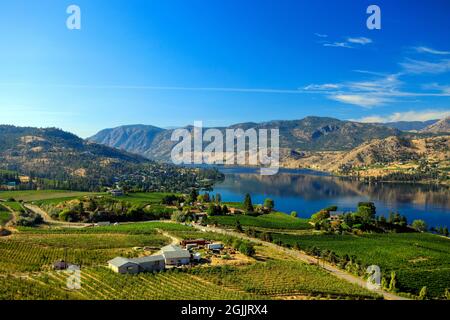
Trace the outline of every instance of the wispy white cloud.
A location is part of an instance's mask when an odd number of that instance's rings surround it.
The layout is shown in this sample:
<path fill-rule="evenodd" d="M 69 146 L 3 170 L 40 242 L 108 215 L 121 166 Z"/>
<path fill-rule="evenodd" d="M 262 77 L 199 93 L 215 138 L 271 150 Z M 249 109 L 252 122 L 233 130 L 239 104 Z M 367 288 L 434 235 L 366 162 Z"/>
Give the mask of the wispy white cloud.
<path fill-rule="evenodd" d="M 390 101 L 390 99 L 381 96 L 356 94 L 338 94 L 334 95 L 330 95 L 329 98 L 333 100 L 349 104 L 360 106 L 366 108 L 370 108 L 376 106 L 382 105 Z"/>
<path fill-rule="evenodd" d="M 420 53 L 428 53 L 438 55 L 450 55 L 450 51 L 444 51 L 436 50 L 432 48 L 421 46 L 419 47 L 414 47 L 415 50 Z"/>
<path fill-rule="evenodd" d="M 315 33 L 315 36 L 322 38 L 326 38 L 329 36 L 327 34 Z"/>
<path fill-rule="evenodd" d="M 324 43 L 323 46 L 328 47 L 333 47 L 350 48 L 354 48 L 347 43 L 345 42 L 334 42 L 332 43 Z"/>
<path fill-rule="evenodd" d="M 424 61 L 420 60 L 415 60 L 407 58 L 404 62 L 400 63 L 400 67 L 401 66 L 405 72 L 412 74 L 436 74 L 448 72 L 450 71 L 450 59 L 443 59 L 439 61 L 435 62 Z"/>
<path fill-rule="evenodd" d="M 312 90 L 316 91 L 325 90 L 332 90 L 339 89 L 340 86 L 337 84 L 318 84 L 320 85 L 315 84 L 311 84 L 311 85 L 306 86 L 302 89 L 308 91 Z"/>
<path fill-rule="evenodd" d="M 242 93 L 258 93 L 281 94 L 301 94 L 305 92 L 296 89 L 270 88 L 262 88 L 216 87 L 198 87 L 176 86 L 159 86 L 137 85 L 127 85 L 123 84 L 111 85 L 100 85 L 78 84 L 56 84 L 34 83 L 18 83 L 14 84 L 0 83 L 0 86 L 11 87 L 15 86 L 26 87 L 33 87 L 37 88 L 41 87 L 60 88 L 98 90 L 137 90 L 160 91 L 202 91 L 219 92 Z"/>
<path fill-rule="evenodd" d="M 432 84 L 427 84 L 423 85 L 423 88 L 426 90 L 435 90 L 443 94 L 450 94 L 450 85 L 441 85 L 437 83 L 430 83 Z"/>
<path fill-rule="evenodd" d="M 349 37 L 344 40 L 346 41 L 332 41 L 320 42 L 323 46 L 327 47 L 331 47 L 350 48 L 354 48 L 354 45 L 361 46 L 369 44 L 373 42 L 370 38 L 362 37 Z"/>
<path fill-rule="evenodd" d="M 369 123 L 383 123 L 401 121 L 423 121 L 441 119 L 450 116 L 450 110 L 428 109 L 429 110 L 418 111 L 396 112 L 389 115 L 373 115 L 365 117 L 358 119 L 351 119 L 354 121 Z"/>
<path fill-rule="evenodd" d="M 373 42 L 370 38 L 362 37 L 349 37 L 348 39 L 347 37 L 347 42 L 357 44 L 364 45 L 369 44 Z"/>

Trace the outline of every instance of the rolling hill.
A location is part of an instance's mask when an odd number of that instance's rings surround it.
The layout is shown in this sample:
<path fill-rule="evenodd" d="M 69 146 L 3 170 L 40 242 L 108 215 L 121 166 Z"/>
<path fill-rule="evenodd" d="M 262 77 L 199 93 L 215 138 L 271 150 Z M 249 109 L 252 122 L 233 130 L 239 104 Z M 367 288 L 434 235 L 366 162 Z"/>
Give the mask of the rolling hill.
<path fill-rule="evenodd" d="M 26 188 L 61 188 L 77 190 L 98 190 L 103 186 L 112 186 L 119 181 L 130 187 L 135 187 L 146 190 L 183 190 L 197 184 L 198 180 L 203 178 L 199 170 L 179 168 L 169 164 L 160 164 L 138 155 L 81 139 L 76 135 L 54 128 L 44 128 L 18 127 L 6 125 L 0 125 L 0 171 L 7 172 L 10 178 L 12 172 L 22 176 L 22 183 L 29 184 Z"/>
<path fill-rule="evenodd" d="M 428 126 L 422 130 L 421 131 L 421 132 L 430 133 L 449 133 L 450 131 L 450 117 L 445 117 L 447 118 L 442 119 L 435 123 Z"/>

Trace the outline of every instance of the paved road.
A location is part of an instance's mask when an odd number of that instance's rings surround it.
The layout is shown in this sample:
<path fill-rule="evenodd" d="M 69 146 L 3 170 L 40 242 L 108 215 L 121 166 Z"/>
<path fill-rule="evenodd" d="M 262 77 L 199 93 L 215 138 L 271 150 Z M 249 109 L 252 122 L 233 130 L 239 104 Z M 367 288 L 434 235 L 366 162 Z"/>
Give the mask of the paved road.
<path fill-rule="evenodd" d="M 213 227 L 205 227 L 197 225 L 193 225 L 195 228 L 206 231 L 224 234 L 227 235 L 246 239 L 265 246 L 276 250 L 281 251 L 294 257 L 309 264 L 317 264 L 318 262 L 317 258 L 308 255 L 301 251 L 290 249 L 268 242 L 255 238 L 248 237 L 247 235 L 231 231 Z M 320 265 L 318 265 L 331 274 L 339 278 L 362 287 L 367 288 L 367 282 L 360 278 L 344 271 L 324 261 L 320 261 Z M 375 292 L 383 296 L 387 300 L 410 300 L 410 299 L 398 296 L 394 294 L 381 290 L 372 290 Z"/>

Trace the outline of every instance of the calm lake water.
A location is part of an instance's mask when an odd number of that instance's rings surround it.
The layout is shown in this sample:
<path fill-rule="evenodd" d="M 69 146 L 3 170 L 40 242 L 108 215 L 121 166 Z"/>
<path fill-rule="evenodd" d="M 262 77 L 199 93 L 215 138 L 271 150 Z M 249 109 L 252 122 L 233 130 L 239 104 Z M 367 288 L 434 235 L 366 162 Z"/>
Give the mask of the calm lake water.
<path fill-rule="evenodd" d="M 358 202 L 363 201 L 373 201 L 377 208 L 377 214 L 387 216 L 391 210 L 407 216 L 409 223 L 416 219 L 424 219 L 429 226 L 450 226 L 450 192 L 449 188 L 432 185 L 399 183 L 364 183 L 343 178 L 333 177 L 329 175 L 307 170 L 295 170 L 281 169 L 277 175 L 271 176 L 259 176 L 259 169 L 247 168 L 220 168 L 219 170 L 225 174 L 225 179 L 222 183 L 215 185 L 214 191 L 221 194 L 223 201 L 242 201 L 246 193 L 252 194 L 253 203 L 263 203 L 264 199 L 268 197 L 273 199 L 277 210 L 289 213 L 294 210 L 302 217 L 308 217 L 319 210 L 331 205 L 337 205 L 341 211 L 355 210 Z"/>

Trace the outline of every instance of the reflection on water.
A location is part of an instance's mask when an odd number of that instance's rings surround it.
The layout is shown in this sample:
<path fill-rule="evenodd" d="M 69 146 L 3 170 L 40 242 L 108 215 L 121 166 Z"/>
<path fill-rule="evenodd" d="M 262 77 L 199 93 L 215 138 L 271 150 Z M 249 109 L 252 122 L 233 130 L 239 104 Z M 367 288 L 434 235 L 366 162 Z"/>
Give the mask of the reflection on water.
<path fill-rule="evenodd" d="M 305 171 L 282 170 L 276 176 L 261 176 L 254 169 L 242 168 L 225 168 L 221 170 L 226 176 L 225 181 L 215 186 L 214 192 L 220 192 L 224 201 L 242 201 L 244 193 L 250 193 L 256 203 L 262 203 L 266 196 L 274 199 L 278 210 L 286 212 L 297 211 L 301 217 L 308 217 L 313 213 L 330 205 L 338 205 L 340 210 L 354 210 L 359 201 L 374 201 L 377 206 L 377 213 L 387 216 L 390 211 L 397 212 L 407 216 L 409 221 L 420 218 L 426 221 L 430 226 L 445 225 L 450 226 L 450 191 L 448 187 L 420 184 L 396 183 L 366 183 Z"/>

